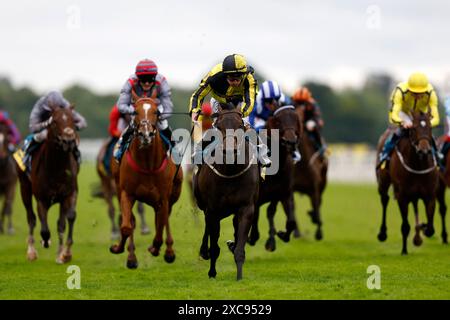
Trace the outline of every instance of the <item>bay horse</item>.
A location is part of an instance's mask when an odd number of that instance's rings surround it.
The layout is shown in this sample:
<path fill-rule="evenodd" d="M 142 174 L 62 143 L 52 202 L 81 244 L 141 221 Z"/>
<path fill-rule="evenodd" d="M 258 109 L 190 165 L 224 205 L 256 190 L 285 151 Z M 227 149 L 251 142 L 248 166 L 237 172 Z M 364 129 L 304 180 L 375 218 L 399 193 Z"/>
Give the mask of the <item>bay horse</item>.
<path fill-rule="evenodd" d="M 184 174 L 180 168 L 175 178 L 176 165 L 167 154 L 157 126 L 158 117 L 157 106 L 155 102 L 156 91 L 155 89 L 151 98 L 140 98 L 134 95 L 135 107 L 135 116 L 131 123 L 134 128 L 133 138 L 128 149 L 124 154 L 120 164 L 112 160 L 112 172 L 115 179 L 121 212 L 121 225 L 120 229 L 121 235 L 119 243 L 110 247 L 110 252 L 114 254 L 123 253 L 127 241 L 129 238 L 127 266 L 130 270 L 138 267 L 138 262 L 135 252 L 134 237 L 133 237 L 136 221 L 132 209 L 135 202 L 140 201 L 154 207 L 155 214 L 156 233 L 152 244 L 147 250 L 154 256 L 158 256 L 163 242 L 163 231 L 166 230 L 166 249 L 164 258 L 167 263 L 172 263 L 175 259 L 175 253 L 173 249 L 173 239 L 169 223 L 169 217 L 174 203 L 179 199 Z"/>
<path fill-rule="evenodd" d="M 328 158 L 320 155 L 320 150 L 316 150 L 313 142 L 307 134 L 303 134 L 299 140 L 298 147 L 302 158 L 295 166 L 294 191 L 307 195 L 310 200 L 312 208 L 308 213 L 312 221 L 317 227 L 315 234 L 315 239 L 320 241 L 323 237 L 322 226 L 322 221 L 320 209 L 321 206 L 323 193 L 326 187 L 327 182 Z M 296 107 L 296 112 L 302 124 L 304 121 L 304 109 L 300 107 Z"/>
<path fill-rule="evenodd" d="M 27 256 L 30 261 L 37 259 L 37 252 L 34 246 L 34 238 L 33 233 L 36 223 L 36 216 L 33 210 L 32 197 L 36 198 L 38 214 L 41 225 L 41 244 L 48 249 L 50 245 L 50 232 L 47 221 L 47 214 L 50 207 L 56 203 L 60 204 L 59 218 L 57 222 L 57 228 L 59 240 L 56 262 L 60 264 L 69 262 L 72 257 L 73 232 L 76 215 L 76 204 L 78 192 L 77 176 L 79 172 L 79 166 L 73 152 L 79 143 L 79 139 L 73 117 L 73 105 L 69 108 L 56 108 L 51 112 L 52 120 L 48 127 L 48 137 L 33 154 L 30 175 L 18 168 L 18 171 L 22 200 L 27 212 L 27 217 L 29 228 L 28 247 Z M 67 221 L 69 226 L 67 239 L 64 246 L 63 239 Z"/>
<path fill-rule="evenodd" d="M 272 116 L 268 118 L 266 125 L 269 138 L 271 130 L 279 130 L 280 134 L 280 140 L 276 142 L 280 145 L 279 165 L 279 169 L 276 174 L 266 176 L 264 180 L 260 178 L 259 189 L 259 196 L 249 239 L 248 241 L 250 245 L 254 245 L 259 238 L 258 223 L 259 209 L 265 203 L 270 202 L 267 211 L 267 215 L 269 222 L 269 237 L 265 245 L 266 250 L 271 251 L 276 250 L 275 233 L 285 242 L 290 241 L 290 234 L 297 229 L 297 225 L 295 217 L 293 194 L 294 190 L 294 163 L 292 158 L 292 154 L 303 132 L 303 126 L 293 106 L 283 106 L 275 110 Z M 287 217 L 286 227 L 286 231 L 279 231 L 277 234 L 274 223 L 274 218 L 278 202 L 282 203 L 284 211 Z"/>
<path fill-rule="evenodd" d="M 448 234 L 446 228 L 446 223 L 445 219 L 447 210 L 447 206 L 445 200 L 445 196 L 446 188 L 450 186 L 450 157 L 447 149 L 445 156 L 445 168 L 444 172 L 440 172 L 439 184 L 437 194 L 437 198 L 439 205 L 439 210 L 441 218 L 442 228 L 441 237 L 444 244 L 448 244 Z M 439 139 L 441 144 L 444 144 L 445 140 L 445 137 L 442 137 Z"/>
<path fill-rule="evenodd" d="M 111 239 L 116 240 L 120 238 L 119 228 L 115 218 L 115 208 L 113 202 L 113 197 L 117 195 L 115 183 L 112 173 L 107 171 L 103 163 L 105 157 L 106 149 L 108 148 L 109 144 L 113 142 L 111 137 L 102 144 L 102 145 L 97 156 L 96 161 L 96 169 L 101 182 L 102 194 L 102 198 L 104 198 L 107 204 L 108 208 L 108 215 L 111 221 L 112 228 L 111 233 Z M 137 204 L 137 210 L 141 220 L 141 234 L 144 235 L 151 233 L 145 219 L 144 215 L 145 213 L 143 203 L 139 202 Z M 106 160 L 110 162 L 115 161 L 113 158 L 113 153 L 111 152 Z"/>
<path fill-rule="evenodd" d="M 235 136 L 229 137 L 229 133 L 238 130 L 244 130 L 242 115 L 233 105 L 221 105 L 214 127 L 222 134 L 222 140 L 218 142 L 222 149 L 222 163 L 211 163 L 208 159 L 193 176 L 194 194 L 198 207 L 205 213 L 205 230 L 199 254 L 205 259 L 210 259 L 210 268 L 207 275 L 211 278 L 215 278 L 217 274 L 216 269 L 216 262 L 220 253 L 218 242 L 220 234 L 220 221 L 233 213 L 234 241 L 227 242 L 229 249 L 233 252 L 237 270 L 237 280 L 242 280 L 242 270 L 245 259 L 245 246 L 253 218 L 259 191 L 259 168 L 253 153 L 251 158 L 250 143 L 245 138 L 239 139 Z M 244 161 L 230 164 L 226 164 L 226 154 L 236 157 L 241 144 L 244 144 Z M 208 240 L 210 240 L 210 246 L 208 249 Z"/>
<path fill-rule="evenodd" d="M 7 216 L 8 220 L 8 228 L 7 230 L 8 234 L 13 234 L 14 230 L 12 222 L 12 208 L 14 200 L 17 180 L 17 173 L 14 160 L 8 147 L 10 140 L 10 135 L 9 128 L 4 124 L 0 122 L 0 196 L 4 195 L 4 203 L 0 214 L 0 234 L 4 232 L 4 223 Z"/>
<path fill-rule="evenodd" d="M 383 169 L 377 161 L 376 171 L 378 187 L 383 209 L 382 216 L 382 222 L 378 236 L 379 241 L 387 240 L 386 211 L 389 200 L 388 189 L 392 183 L 394 190 L 394 195 L 398 203 L 402 219 L 401 229 L 402 233 L 402 255 L 407 255 L 407 240 L 410 230 L 408 219 L 408 205 L 412 202 L 415 213 L 415 235 L 412 243 L 417 246 L 422 245 L 421 230 L 429 238 L 435 233 L 433 222 L 439 179 L 439 174 L 435 159 L 432 153 L 432 130 L 430 121 L 431 113 L 416 112 L 412 112 L 412 128 L 405 130 L 396 147 L 387 166 Z M 420 199 L 424 202 L 427 218 L 427 224 L 420 224 L 418 210 L 418 203 Z M 382 150 L 385 140 L 389 134 L 387 130 L 378 141 L 378 155 Z"/>

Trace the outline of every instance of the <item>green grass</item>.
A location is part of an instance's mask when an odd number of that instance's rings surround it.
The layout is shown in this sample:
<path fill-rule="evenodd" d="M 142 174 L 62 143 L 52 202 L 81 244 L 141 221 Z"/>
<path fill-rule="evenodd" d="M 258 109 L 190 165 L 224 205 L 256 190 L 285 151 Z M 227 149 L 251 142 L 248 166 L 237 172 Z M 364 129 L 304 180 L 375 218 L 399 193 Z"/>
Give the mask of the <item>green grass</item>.
<path fill-rule="evenodd" d="M 0 299 L 450 299 L 450 248 L 441 244 L 439 236 L 441 228 L 440 219 L 436 219 L 437 234 L 432 239 L 425 239 L 421 248 L 412 247 L 412 233 L 409 239 L 409 256 L 401 256 L 400 216 L 396 203 L 391 201 L 388 214 L 388 240 L 384 243 L 379 243 L 376 238 L 381 218 L 381 205 L 374 185 L 354 185 L 332 184 L 327 187 L 323 202 L 324 238 L 320 243 L 314 240 L 314 227 L 306 214 L 309 204 L 308 198 L 296 196 L 297 216 L 303 236 L 286 244 L 277 239 L 277 250 L 271 254 L 263 249 L 267 235 L 267 223 L 264 206 L 260 222 L 261 240 L 253 247 L 247 246 L 243 281 L 235 281 L 236 269 L 233 257 L 226 247 L 225 241 L 232 238 L 232 226 L 230 218 L 223 220 L 220 241 L 221 253 L 217 265 L 217 279 L 208 279 L 209 261 L 200 260 L 198 255 L 203 229 L 203 214 L 195 212 L 191 206 L 188 189 L 186 184 L 180 201 L 175 205 L 171 219 L 177 257 L 173 264 L 165 263 L 163 257 L 153 257 L 146 250 L 154 237 L 153 210 L 147 207 L 146 216 L 152 231 L 150 235 L 142 236 L 137 231 L 136 242 L 139 267 L 136 271 L 125 268 L 126 254 L 112 255 L 109 251 L 110 224 L 103 200 L 90 198 L 90 186 L 98 180 L 93 165 L 84 165 L 79 176 L 80 194 L 78 200 L 72 263 L 81 267 L 81 290 L 67 290 L 67 266 L 56 265 L 56 229 L 57 207 L 52 208 L 49 215 L 53 243 L 49 250 L 38 245 L 39 260 L 32 262 L 26 261 L 26 238 L 28 226 L 19 193 L 16 198 L 13 216 L 16 232 L 14 236 L 0 235 Z M 366 271 L 369 265 L 378 265 L 381 269 L 381 290 L 369 290 L 366 285 L 368 275 Z M 285 217 L 280 204 L 276 217 L 276 226 L 284 228 Z M 38 241 L 40 223 L 34 233 Z M 424 210 L 421 206 L 421 218 L 425 219 Z M 414 216 L 410 211 L 410 223 Z"/>

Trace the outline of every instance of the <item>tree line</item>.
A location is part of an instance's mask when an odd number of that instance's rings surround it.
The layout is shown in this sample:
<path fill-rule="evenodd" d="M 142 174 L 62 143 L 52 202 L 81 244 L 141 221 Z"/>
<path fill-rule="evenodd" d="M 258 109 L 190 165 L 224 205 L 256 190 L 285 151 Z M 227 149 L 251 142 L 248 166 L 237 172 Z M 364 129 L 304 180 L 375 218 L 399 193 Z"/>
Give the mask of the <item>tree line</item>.
<path fill-rule="evenodd" d="M 325 124 L 323 134 L 328 143 L 365 143 L 376 145 L 378 138 L 388 125 L 388 111 L 390 107 L 390 94 L 396 83 L 390 74 L 368 74 L 362 87 L 337 90 L 326 84 L 314 81 L 309 81 L 304 84 L 310 89 L 321 108 Z M 88 127 L 79 134 L 83 138 L 102 138 L 108 135 L 109 112 L 117 100 L 119 94 L 98 94 L 83 85 L 76 84 L 64 89 L 63 94 L 69 101 L 75 103 L 75 108 L 88 120 Z M 0 108 L 9 112 L 10 116 L 17 125 L 23 136 L 28 134 L 28 121 L 31 110 L 35 102 L 39 99 L 40 95 L 27 87 L 15 88 L 8 78 L 0 77 Z M 187 112 L 191 94 L 196 89 L 188 90 L 172 87 L 172 96 L 176 112 Z M 172 128 L 190 128 L 190 118 L 185 115 L 173 115 L 169 121 Z M 264 79 L 258 76 L 259 82 Z M 442 113 L 441 124 L 444 119 Z M 444 108 L 440 107 L 440 113 Z"/>

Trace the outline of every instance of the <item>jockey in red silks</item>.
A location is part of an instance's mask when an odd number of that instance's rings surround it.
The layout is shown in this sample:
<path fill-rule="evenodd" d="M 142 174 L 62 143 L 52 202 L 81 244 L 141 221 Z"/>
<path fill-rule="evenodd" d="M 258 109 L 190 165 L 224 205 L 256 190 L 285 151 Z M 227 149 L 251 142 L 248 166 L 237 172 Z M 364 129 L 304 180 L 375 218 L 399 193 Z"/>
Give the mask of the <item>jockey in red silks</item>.
<path fill-rule="evenodd" d="M 1 123 L 7 126 L 9 130 L 9 141 L 8 148 L 11 153 L 15 151 L 15 146 L 19 144 L 21 137 L 20 133 L 15 124 L 9 117 L 9 115 L 7 111 L 0 110 L 0 123 Z"/>

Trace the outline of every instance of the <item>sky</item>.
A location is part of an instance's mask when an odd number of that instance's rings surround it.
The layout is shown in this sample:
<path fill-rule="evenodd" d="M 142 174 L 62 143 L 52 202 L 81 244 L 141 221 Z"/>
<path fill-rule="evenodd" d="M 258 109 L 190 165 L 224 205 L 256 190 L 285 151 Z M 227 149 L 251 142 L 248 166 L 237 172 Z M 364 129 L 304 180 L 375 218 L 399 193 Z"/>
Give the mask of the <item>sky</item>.
<path fill-rule="evenodd" d="M 147 58 L 154 60 L 171 86 L 194 88 L 208 71 L 228 54 L 237 53 L 243 54 L 255 69 L 272 80 L 277 80 L 285 91 L 292 92 L 298 85 L 307 80 L 323 81 L 338 89 L 349 86 L 360 87 L 367 73 L 389 72 L 398 80 L 406 79 L 412 71 L 426 72 L 433 84 L 450 89 L 450 18 L 450 2 L 434 0 L 422 1 L 313 1 L 285 0 L 271 1 L 237 0 L 217 1 L 213 0 L 91 1 L 76 1 L 33 1 L 17 0 L 0 2 L 0 76 L 8 76 L 15 86 L 30 86 L 38 92 L 64 88 L 75 83 L 81 83 L 99 93 L 118 93 L 140 59 Z"/>

